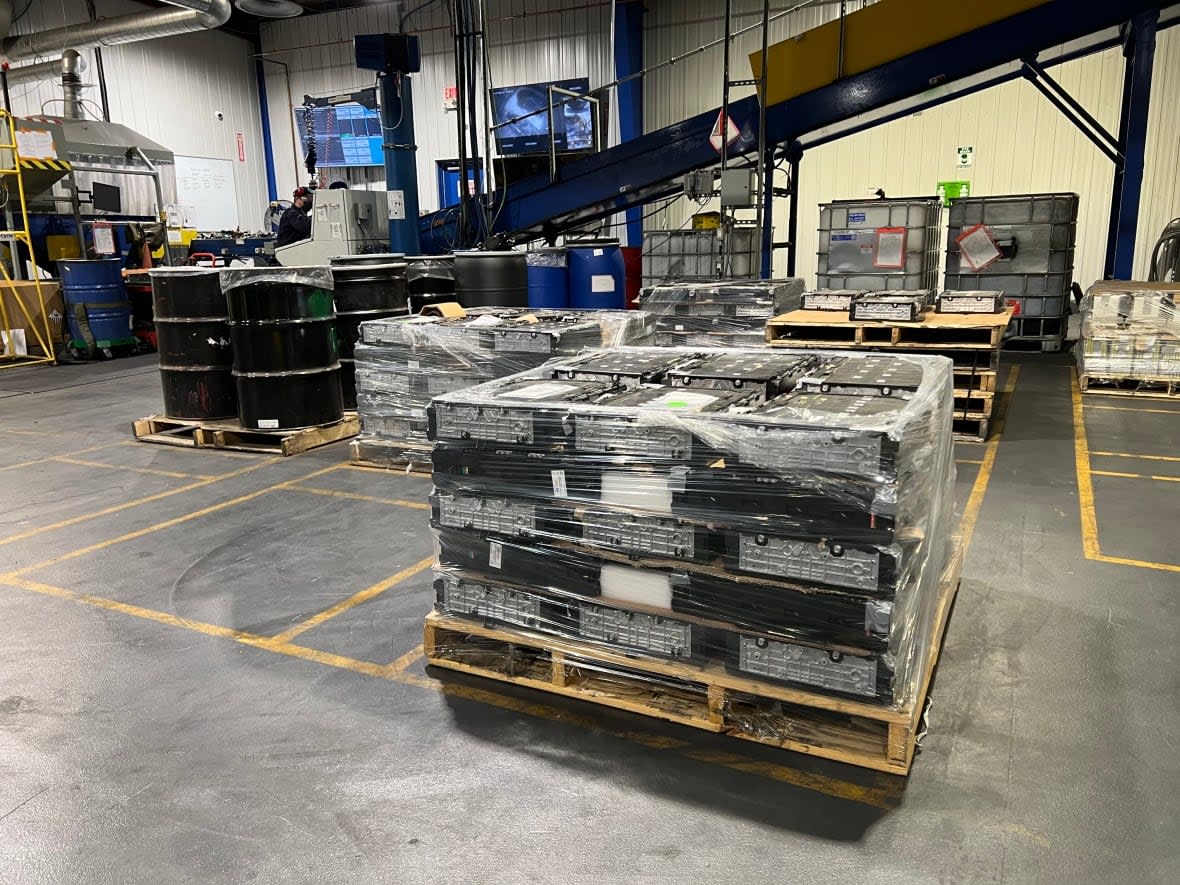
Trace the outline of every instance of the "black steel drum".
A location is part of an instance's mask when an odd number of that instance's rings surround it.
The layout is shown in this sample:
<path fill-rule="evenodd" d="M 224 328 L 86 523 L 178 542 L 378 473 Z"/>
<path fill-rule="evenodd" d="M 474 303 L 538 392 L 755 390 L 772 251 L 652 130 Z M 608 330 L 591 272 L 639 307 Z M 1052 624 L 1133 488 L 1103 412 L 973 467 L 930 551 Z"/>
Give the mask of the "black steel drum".
<path fill-rule="evenodd" d="M 237 413 L 237 400 L 232 368 L 232 349 L 228 324 L 226 299 L 223 295 L 218 271 L 207 268 L 162 268 L 151 271 L 153 305 L 165 415 L 186 420 L 209 420 L 234 417 Z"/>
<path fill-rule="evenodd" d="M 243 427 L 262 430 L 289 429 L 334 423 L 344 417 L 332 292 L 326 272 L 318 268 L 252 268 L 226 271 L 225 288 L 229 311 L 229 324 L 234 355 L 233 372 L 237 385 L 239 419 Z"/>
<path fill-rule="evenodd" d="M 359 325 L 366 320 L 403 315 L 408 312 L 407 263 L 404 255 L 399 252 L 336 257 L 331 260 L 331 267 L 334 283 L 334 296 L 343 400 L 345 409 L 356 409 L 356 395 L 354 349 L 359 337 Z"/>
<path fill-rule="evenodd" d="M 411 313 L 418 313 L 424 305 L 455 300 L 454 261 L 451 255 L 439 256 L 411 256 L 407 258 L 407 275 L 408 293 Z"/>
<path fill-rule="evenodd" d="M 526 253 L 513 251 L 493 252 L 470 251 L 454 253 L 454 280 L 456 300 L 465 307 L 528 307 L 528 274 Z"/>

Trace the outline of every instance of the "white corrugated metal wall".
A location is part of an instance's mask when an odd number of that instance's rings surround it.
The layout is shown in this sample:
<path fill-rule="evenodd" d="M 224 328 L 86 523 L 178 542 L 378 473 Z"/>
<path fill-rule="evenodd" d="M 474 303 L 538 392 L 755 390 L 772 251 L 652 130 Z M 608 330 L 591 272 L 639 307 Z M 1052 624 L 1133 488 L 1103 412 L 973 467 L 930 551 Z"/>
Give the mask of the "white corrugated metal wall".
<path fill-rule="evenodd" d="M 245 229 L 258 230 L 267 201 L 261 118 L 251 43 L 217 30 L 103 49 L 111 119 L 139 132 L 177 154 L 233 160 L 239 222 Z M 12 28 L 15 35 L 89 20 L 83 0 L 57 0 L 32 3 L 27 14 Z M 13 86 L 13 111 L 18 114 L 61 114 L 61 89 L 58 80 Z M 144 11 L 143 5 L 116 0 L 98 0 L 99 16 L 111 16 Z M 87 116 L 100 119 L 98 88 L 85 90 Z M 80 50 L 89 67 L 83 77 L 85 83 L 97 82 L 92 50 Z M 246 161 L 238 161 L 237 135 L 243 135 Z M 214 115 L 220 110 L 225 119 L 218 121 Z M 125 185 L 132 180 L 125 177 L 119 183 Z"/>
<path fill-rule="evenodd" d="M 868 197 L 878 188 L 897 196 L 933 193 L 938 180 L 968 179 L 977 195 L 1071 190 L 1081 195 L 1075 278 L 1084 286 L 1100 277 L 1104 266 L 1113 173 L 1112 164 L 1027 81 L 1003 85 L 814 149 L 805 156 L 800 169 L 799 274 L 814 283 L 819 202 Z M 1158 34 L 1147 161 L 1135 264 L 1136 276 L 1145 276 L 1152 244 L 1165 222 L 1180 213 L 1176 158 L 1180 151 L 1180 28 Z M 720 105 L 721 92 L 721 49 L 719 45 L 646 77 L 645 113 L 648 130 Z M 717 4 L 708 0 L 689 0 L 683 3 L 651 3 L 645 35 L 645 61 L 649 65 L 687 53 L 723 34 L 723 20 Z M 1053 68 L 1053 75 L 1111 131 L 1117 131 L 1123 60 L 1116 49 Z M 836 8 L 829 5 L 800 11 L 772 25 L 771 43 L 833 18 Z M 747 55 L 761 39 L 756 30 L 736 40 L 732 79 L 751 76 Z M 650 219 L 648 228 L 681 226 L 696 206 L 683 199 Z M 759 0 L 735 2 L 735 29 L 758 21 Z M 787 201 L 777 200 L 774 212 L 776 239 L 786 238 Z M 974 166 L 961 170 L 954 161 L 959 144 L 975 147 Z M 776 273 L 785 273 L 786 252 L 778 251 L 775 260 Z"/>
<path fill-rule="evenodd" d="M 269 60 L 265 72 L 280 195 L 284 196 L 307 177 L 298 149 L 291 106 L 302 104 L 304 94 L 327 95 L 373 85 L 372 73 L 356 69 L 353 53 L 353 35 L 398 30 L 397 4 L 387 3 L 263 24 L 262 33 L 263 50 Z M 510 85 L 587 76 L 592 88 L 614 79 L 610 31 L 611 7 L 609 0 L 491 0 L 487 3 L 489 56 L 493 84 Z M 453 44 L 445 2 L 435 2 L 415 13 L 405 26 L 421 40 L 422 71 L 413 77 L 415 128 L 421 209 L 425 211 L 438 207 L 435 161 L 457 156 L 456 115 L 443 109 L 443 88 L 455 85 Z M 330 177 L 348 180 L 353 186 L 383 188 L 385 171 L 380 167 L 332 171 Z"/>

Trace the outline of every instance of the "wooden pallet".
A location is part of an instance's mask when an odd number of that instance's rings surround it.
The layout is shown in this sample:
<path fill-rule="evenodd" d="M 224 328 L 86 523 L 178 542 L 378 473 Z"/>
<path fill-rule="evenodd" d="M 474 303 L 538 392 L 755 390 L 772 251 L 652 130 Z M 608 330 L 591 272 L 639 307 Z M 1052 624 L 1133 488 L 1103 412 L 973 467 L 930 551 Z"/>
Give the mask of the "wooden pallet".
<path fill-rule="evenodd" d="M 214 421 L 186 421 L 155 415 L 134 421 L 132 427 L 136 439 L 145 442 L 196 448 L 212 448 L 290 456 L 324 445 L 353 437 L 359 432 L 360 423 L 355 413 L 346 413 L 343 420 L 331 425 L 293 430 L 262 431 L 242 428 L 236 420 Z"/>
<path fill-rule="evenodd" d="M 957 413 L 953 415 L 952 427 L 955 438 L 964 441 L 985 441 L 988 437 L 990 430 L 990 415 Z"/>
<path fill-rule="evenodd" d="M 955 366 L 954 371 L 954 384 L 957 389 L 994 392 L 997 388 L 997 371 L 993 369 L 975 369 Z"/>
<path fill-rule="evenodd" d="M 397 451 L 390 449 L 388 453 L 381 451 L 380 447 L 365 444 L 359 440 L 353 440 L 350 444 L 350 462 L 355 466 L 387 471 L 401 472 L 410 475 L 428 477 L 432 475 L 431 449 L 423 446 L 415 459 L 406 458 L 406 451 Z M 409 451 L 411 447 L 408 443 L 404 448 Z"/>
<path fill-rule="evenodd" d="M 973 390 L 957 388 L 954 391 L 954 410 L 956 414 L 977 414 L 985 416 L 991 416 L 995 393 L 991 391 Z"/>
<path fill-rule="evenodd" d="M 1003 314 L 928 314 L 917 322 L 859 321 L 850 319 L 848 312 L 829 312 L 798 310 L 772 318 L 767 325 L 767 341 L 772 344 L 787 346 L 923 350 L 968 349 L 994 349 L 1000 346 L 1003 334 L 1014 311 L 1009 307 Z"/>
<path fill-rule="evenodd" d="M 1106 376 L 1084 373 L 1079 375 L 1079 383 L 1082 393 L 1151 398 L 1156 399 L 1180 399 L 1180 378 L 1148 375 Z"/>
<path fill-rule="evenodd" d="M 717 663 L 701 665 L 647 656 L 630 655 L 524 630 L 491 627 L 434 612 L 427 616 L 424 631 L 424 655 L 432 666 L 595 703 L 705 730 L 900 775 L 909 773 L 921 718 L 960 577 L 964 552 L 960 539 L 955 539 L 953 554 L 940 579 L 936 615 L 927 638 L 929 645 L 919 692 L 910 704 L 900 710 L 831 696 L 733 674 Z"/>

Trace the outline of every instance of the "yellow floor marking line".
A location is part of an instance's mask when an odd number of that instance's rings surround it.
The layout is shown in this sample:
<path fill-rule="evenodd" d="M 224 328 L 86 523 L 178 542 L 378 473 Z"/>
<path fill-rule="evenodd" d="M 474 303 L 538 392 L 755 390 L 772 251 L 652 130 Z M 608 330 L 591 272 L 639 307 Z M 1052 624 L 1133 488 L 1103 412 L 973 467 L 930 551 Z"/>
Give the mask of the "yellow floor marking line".
<path fill-rule="evenodd" d="M 1180 482 L 1180 476 L 1152 475 L 1090 469 L 1089 473 L 1093 476 L 1100 476 L 1124 478 L 1143 479 L 1171 482 Z"/>
<path fill-rule="evenodd" d="M 1111 556 L 1102 553 L 1100 548 L 1092 476 L 1096 471 L 1092 471 L 1086 431 L 1082 394 L 1075 374 L 1071 374 L 1072 412 L 1074 431 L 1075 463 L 1077 480 L 1083 552 L 1086 558 L 1095 561 L 1180 573 L 1180 565 Z"/>
<path fill-rule="evenodd" d="M 861 785 L 727 752 L 700 748 L 683 739 L 646 732 L 604 729 L 599 718 L 456 683 L 445 683 L 404 671 L 422 655 L 421 645 L 391 664 L 378 664 L 318 650 L 222 626 L 180 617 L 172 614 L 73 591 L 11 575 L 0 576 L 0 582 L 13 587 L 235 642 L 290 657 L 431 690 L 436 692 L 578 727 L 655 749 L 671 751 L 695 761 L 719 766 L 847 800 L 885 809 L 896 807 L 904 788 L 904 778 L 874 774 L 875 785 Z"/>
<path fill-rule="evenodd" d="M 1170 462 L 1180 462 L 1180 457 L 1119 452 L 1107 451 L 1092 451 L 1089 453 L 1091 457 L 1117 457 Z"/>
<path fill-rule="evenodd" d="M 365 589 L 275 636 L 274 640 L 279 643 L 286 643 L 303 633 L 381 594 L 409 578 L 429 568 L 435 560 L 432 555 Z"/>
<path fill-rule="evenodd" d="M 1094 410 L 1113 411 L 1128 412 L 1180 415 L 1180 409 L 1157 409 L 1102 405 L 1091 405 L 1087 408 Z"/>
<path fill-rule="evenodd" d="M 304 476 L 270 485 L 259 490 L 133 531 L 117 537 L 98 542 L 16 570 L 0 577 L 18 576 L 48 567 L 174 526 L 248 501 L 277 490 L 285 488 L 295 483 L 338 469 L 338 464 L 326 468 L 322 468 Z M 113 509 L 125 509 L 121 507 Z"/>
<path fill-rule="evenodd" d="M 420 510 L 430 510 L 430 504 L 402 499 L 374 497 L 357 493 L 299 485 L 290 487 L 290 490 L 346 499 L 377 503 Z"/>
<path fill-rule="evenodd" d="M 56 456 L 50 460 L 58 462 L 81 466 L 139 473 L 174 478 L 197 479 L 210 479 L 217 478 L 212 474 L 197 474 L 126 465 L 118 465 L 80 459 L 68 456 Z"/>
<path fill-rule="evenodd" d="M 0 546 L 22 540 L 100 517 L 119 512 L 176 495 L 244 474 L 280 461 L 282 457 L 275 457 L 211 478 L 188 484 L 89 513 L 76 516 L 52 524 L 31 529 L 0 539 Z"/>
<path fill-rule="evenodd" d="M 0 467 L 0 471 L 11 470 L 43 464 L 54 459 L 64 457 L 72 457 L 104 450 L 117 446 L 125 444 L 126 441 L 111 443 L 89 447 L 60 455 L 50 455 L 13 464 Z"/>
<path fill-rule="evenodd" d="M 997 451 L 1005 428 L 1008 406 L 1019 376 L 1020 366 L 1015 364 L 1009 371 L 1002 390 L 1003 404 L 993 426 L 991 438 L 987 443 L 983 459 L 962 516 L 959 531 L 963 539 L 964 549 L 969 549 L 978 518 L 994 467 Z"/>

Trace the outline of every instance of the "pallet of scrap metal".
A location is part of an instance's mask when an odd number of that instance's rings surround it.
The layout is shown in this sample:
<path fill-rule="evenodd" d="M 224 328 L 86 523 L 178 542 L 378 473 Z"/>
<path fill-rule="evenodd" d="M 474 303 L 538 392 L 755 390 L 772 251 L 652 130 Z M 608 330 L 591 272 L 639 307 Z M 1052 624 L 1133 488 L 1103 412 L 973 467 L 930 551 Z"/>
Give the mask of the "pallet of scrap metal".
<path fill-rule="evenodd" d="M 711 347 L 760 346 L 764 343 L 766 322 L 772 317 L 798 308 L 804 285 L 800 279 L 777 280 L 734 280 L 699 282 L 675 282 L 652 286 L 641 290 L 638 309 L 657 318 L 655 344 L 662 346 L 707 346 Z"/>
<path fill-rule="evenodd" d="M 655 318 L 633 311 L 567 311 L 479 308 L 465 311 L 462 316 L 412 316 L 369 321 L 361 324 L 361 341 L 356 348 L 357 401 L 363 432 L 352 444 L 353 462 L 375 466 L 430 470 L 430 443 L 426 435 L 426 406 L 434 396 L 534 368 L 551 359 L 576 354 L 585 349 L 651 343 Z"/>
<path fill-rule="evenodd" d="M 1081 338 L 1076 349 L 1081 388 L 1089 392 L 1131 393 L 1175 396 L 1180 382 L 1180 313 L 1176 304 L 1180 295 L 1180 284 L 1112 281 L 1103 281 L 1093 285 L 1081 303 Z"/>
<path fill-rule="evenodd" d="M 789 686 L 803 697 L 839 698 L 891 711 L 911 710 L 925 688 L 941 628 L 941 576 L 953 548 L 952 362 L 939 357 L 753 349 L 628 348 L 582 355 L 432 400 L 428 413 L 434 468 L 433 525 L 438 547 L 435 626 L 456 619 L 544 638 L 566 660 L 630 659 L 638 669 L 697 678 L 704 671 L 742 676 L 754 687 Z M 480 646 L 440 649 L 430 651 L 442 666 L 474 665 Z"/>

